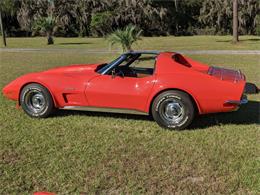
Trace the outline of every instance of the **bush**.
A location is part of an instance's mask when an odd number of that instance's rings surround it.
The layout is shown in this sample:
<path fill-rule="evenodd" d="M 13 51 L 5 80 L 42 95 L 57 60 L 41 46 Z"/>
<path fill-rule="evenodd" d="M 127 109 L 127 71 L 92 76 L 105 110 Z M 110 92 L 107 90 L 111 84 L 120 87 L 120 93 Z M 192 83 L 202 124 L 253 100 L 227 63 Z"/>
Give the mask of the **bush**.
<path fill-rule="evenodd" d="M 194 31 L 195 33 L 193 34 L 202 35 L 215 35 L 216 33 L 216 32 L 215 28 L 211 27 L 207 27 L 205 28 L 195 28 Z"/>

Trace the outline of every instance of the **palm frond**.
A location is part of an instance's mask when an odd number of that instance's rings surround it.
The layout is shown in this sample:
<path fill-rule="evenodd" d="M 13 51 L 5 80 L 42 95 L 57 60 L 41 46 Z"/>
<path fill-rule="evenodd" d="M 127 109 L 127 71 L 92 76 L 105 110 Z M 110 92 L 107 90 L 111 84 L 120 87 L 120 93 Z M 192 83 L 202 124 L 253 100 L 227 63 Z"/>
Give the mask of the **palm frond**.
<path fill-rule="evenodd" d="M 38 31 L 44 33 L 51 33 L 53 32 L 56 25 L 56 21 L 54 17 L 50 16 L 46 17 L 43 17 L 38 19 L 34 22 L 33 29 L 34 31 Z"/>
<path fill-rule="evenodd" d="M 130 50 L 132 49 L 132 46 L 136 41 L 141 39 L 141 36 L 142 30 L 140 30 L 138 31 L 136 27 L 133 25 L 128 25 L 122 30 L 119 29 L 110 34 L 110 35 L 106 38 L 110 44 L 110 46 L 117 44 L 120 44 L 121 46 L 123 51 Z"/>

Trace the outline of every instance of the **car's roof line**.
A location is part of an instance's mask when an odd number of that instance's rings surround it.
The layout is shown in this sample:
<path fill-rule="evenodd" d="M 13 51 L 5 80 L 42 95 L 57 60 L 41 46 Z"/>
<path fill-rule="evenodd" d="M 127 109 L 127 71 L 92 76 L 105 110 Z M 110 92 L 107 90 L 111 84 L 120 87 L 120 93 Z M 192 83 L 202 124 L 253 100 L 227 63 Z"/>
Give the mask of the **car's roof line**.
<path fill-rule="evenodd" d="M 138 50 L 140 51 L 136 50 L 138 51 L 130 51 L 123 54 L 156 54 L 154 55 L 161 53 L 160 51 L 152 50 Z"/>
<path fill-rule="evenodd" d="M 135 51 L 129 51 L 125 53 L 123 53 L 123 55 L 134 54 L 150 54 L 159 55 L 161 53 L 170 53 L 177 54 L 176 52 L 172 51 L 165 51 L 151 50 L 137 50 Z"/>

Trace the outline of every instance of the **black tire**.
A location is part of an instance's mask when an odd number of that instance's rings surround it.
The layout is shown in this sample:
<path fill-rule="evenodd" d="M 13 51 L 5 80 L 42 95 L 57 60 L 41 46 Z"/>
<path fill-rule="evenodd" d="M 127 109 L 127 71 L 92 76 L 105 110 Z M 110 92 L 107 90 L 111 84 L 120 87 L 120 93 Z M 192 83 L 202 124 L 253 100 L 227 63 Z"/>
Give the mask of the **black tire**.
<path fill-rule="evenodd" d="M 25 113 L 31 117 L 38 118 L 45 118 L 49 116 L 53 111 L 54 109 L 54 105 L 52 97 L 49 91 L 43 86 L 39 84 L 33 83 L 29 84 L 24 87 L 23 88 L 20 94 L 20 104 Z"/>
<path fill-rule="evenodd" d="M 249 83 L 247 82 L 245 86 L 244 93 L 249 94 L 255 94 L 259 93 L 259 91 L 257 87 L 254 83 Z"/>
<path fill-rule="evenodd" d="M 154 119 L 161 127 L 170 129 L 175 130 L 181 130 L 189 126 L 193 120 L 195 111 L 193 103 L 189 95 L 181 91 L 175 90 L 170 90 L 164 92 L 160 94 L 154 99 L 151 110 Z"/>

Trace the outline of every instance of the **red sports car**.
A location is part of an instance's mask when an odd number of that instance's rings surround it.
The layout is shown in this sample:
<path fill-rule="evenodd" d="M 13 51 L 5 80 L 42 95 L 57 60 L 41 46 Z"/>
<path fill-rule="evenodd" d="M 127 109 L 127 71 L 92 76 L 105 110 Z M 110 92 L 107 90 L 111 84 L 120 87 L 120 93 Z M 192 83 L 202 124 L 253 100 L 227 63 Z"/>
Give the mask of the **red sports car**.
<path fill-rule="evenodd" d="M 243 94 L 245 85 L 245 76 L 239 71 L 210 66 L 201 63 L 193 60 L 178 53 L 168 52 L 135 51 L 126 53 L 121 55 L 116 59 L 109 63 L 99 64 L 83 64 L 60 67 L 41 72 L 32 73 L 19 77 L 3 88 L 3 94 L 8 98 L 17 101 L 18 103 L 29 116 L 38 118 L 49 116 L 55 108 L 62 109 L 76 110 L 99 111 L 152 115 L 155 121 L 162 127 L 173 129 L 182 129 L 188 126 L 192 121 L 195 114 L 202 114 L 220 112 L 227 112 L 237 110 L 241 104 L 247 103 L 246 96 Z"/>

